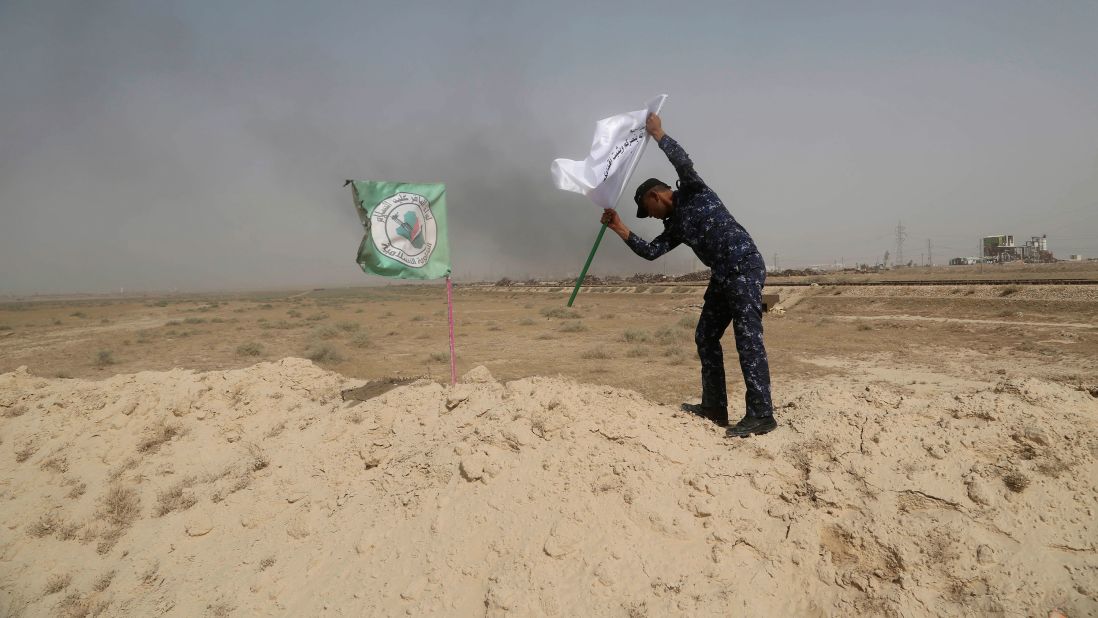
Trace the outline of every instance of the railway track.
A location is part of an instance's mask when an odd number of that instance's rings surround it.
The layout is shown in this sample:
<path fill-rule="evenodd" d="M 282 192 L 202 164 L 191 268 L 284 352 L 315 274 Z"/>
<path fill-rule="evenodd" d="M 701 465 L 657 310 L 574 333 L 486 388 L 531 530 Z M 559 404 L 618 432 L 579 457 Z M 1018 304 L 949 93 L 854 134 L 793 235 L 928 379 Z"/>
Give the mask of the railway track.
<path fill-rule="evenodd" d="M 765 284 L 769 287 L 854 286 L 955 286 L 978 285 L 983 286 L 998 285 L 1098 285 L 1098 279 L 1072 279 L 1068 278 L 1046 279 L 986 279 L 914 280 L 896 280 L 837 282 L 785 282 L 775 278 L 769 278 Z M 623 288 L 643 286 L 648 287 L 705 287 L 709 281 L 682 281 L 675 282 L 633 283 L 634 282 L 584 284 L 583 288 Z M 559 288 L 563 285 L 499 286 L 487 283 L 465 284 L 461 287 L 473 288 L 518 289 L 532 289 Z M 574 282 L 563 287 L 571 288 Z"/>
<path fill-rule="evenodd" d="M 825 286 L 952 286 L 975 285 L 1098 285 L 1098 280 L 1092 279 L 1068 279 L 1021 279 L 1003 280 L 995 279 L 973 280 L 902 280 L 851 282 L 817 282 L 816 285 Z M 807 287 L 812 286 L 813 282 L 794 282 L 786 283 L 779 280 L 771 279 L 766 282 L 773 286 L 784 286 Z"/>

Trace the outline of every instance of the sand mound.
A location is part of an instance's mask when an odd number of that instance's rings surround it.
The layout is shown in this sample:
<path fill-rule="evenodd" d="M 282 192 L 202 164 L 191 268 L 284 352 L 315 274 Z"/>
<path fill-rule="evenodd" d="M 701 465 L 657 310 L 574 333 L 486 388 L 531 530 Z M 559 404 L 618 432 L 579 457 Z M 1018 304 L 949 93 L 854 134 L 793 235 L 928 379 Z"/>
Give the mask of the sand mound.
<path fill-rule="evenodd" d="M 340 401 L 340 390 L 362 385 L 298 358 L 231 371 L 202 373 L 180 370 L 119 375 L 99 382 L 35 377 L 22 370 L 0 375 L 0 489 L 4 525 L 0 532 L 0 612 L 6 615 L 319 614 L 326 609 L 350 615 L 436 614 L 443 615 L 880 615 L 1039 614 L 1059 605 L 1072 616 L 1098 612 L 1098 486 L 1098 400 L 1084 390 L 1032 379 L 986 384 L 957 381 L 934 392 L 840 378 L 782 385 L 781 429 L 763 438 L 729 441 L 713 426 L 625 391 L 541 377 L 500 384 L 480 367 L 454 389 L 423 381 L 399 387 L 366 402 Z"/>

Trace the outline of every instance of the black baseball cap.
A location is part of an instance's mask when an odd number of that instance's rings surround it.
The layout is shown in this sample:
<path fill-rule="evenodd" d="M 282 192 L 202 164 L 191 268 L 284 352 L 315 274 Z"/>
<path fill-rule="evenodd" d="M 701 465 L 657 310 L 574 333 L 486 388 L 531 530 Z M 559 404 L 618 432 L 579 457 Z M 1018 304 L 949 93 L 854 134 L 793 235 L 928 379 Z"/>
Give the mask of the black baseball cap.
<path fill-rule="evenodd" d="M 656 178 L 649 178 L 640 185 L 637 189 L 634 198 L 637 208 L 636 216 L 639 218 L 644 218 L 648 216 L 647 210 L 643 203 L 643 199 L 649 190 L 655 187 L 664 187 L 671 190 L 670 186 Z"/>

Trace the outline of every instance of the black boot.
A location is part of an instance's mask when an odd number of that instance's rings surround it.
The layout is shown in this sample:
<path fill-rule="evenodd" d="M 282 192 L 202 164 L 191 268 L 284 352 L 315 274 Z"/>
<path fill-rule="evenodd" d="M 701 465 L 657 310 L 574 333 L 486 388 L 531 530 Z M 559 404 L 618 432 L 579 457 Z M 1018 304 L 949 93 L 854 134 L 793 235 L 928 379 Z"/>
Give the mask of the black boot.
<path fill-rule="evenodd" d="M 754 435 L 760 435 L 768 433 L 776 428 L 777 424 L 775 419 L 772 415 L 761 417 L 747 415 L 736 424 L 726 430 L 727 437 L 739 437 L 744 438 Z"/>
<path fill-rule="evenodd" d="M 713 422 L 721 427 L 728 427 L 728 417 L 727 408 L 712 406 L 703 406 L 699 404 L 691 404 L 683 403 L 680 409 Z"/>

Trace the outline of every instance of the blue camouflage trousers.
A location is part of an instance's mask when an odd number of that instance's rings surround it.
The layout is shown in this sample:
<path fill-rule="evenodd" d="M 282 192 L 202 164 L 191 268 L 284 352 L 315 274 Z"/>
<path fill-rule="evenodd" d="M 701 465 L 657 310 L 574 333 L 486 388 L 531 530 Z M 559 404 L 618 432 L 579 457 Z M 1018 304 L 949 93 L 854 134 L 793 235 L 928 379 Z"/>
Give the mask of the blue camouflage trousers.
<path fill-rule="evenodd" d="M 765 282 L 765 266 L 760 254 L 755 253 L 745 258 L 731 273 L 712 276 L 706 291 L 701 315 L 696 329 L 695 340 L 701 363 L 702 389 L 702 406 L 727 408 L 727 397 L 723 351 L 720 341 L 730 323 L 733 327 L 737 352 L 746 388 L 745 398 L 746 415 L 756 417 L 772 416 L 773 412 L 768 361 L 763 342 L 762 303 L 761 292 Z"/>

